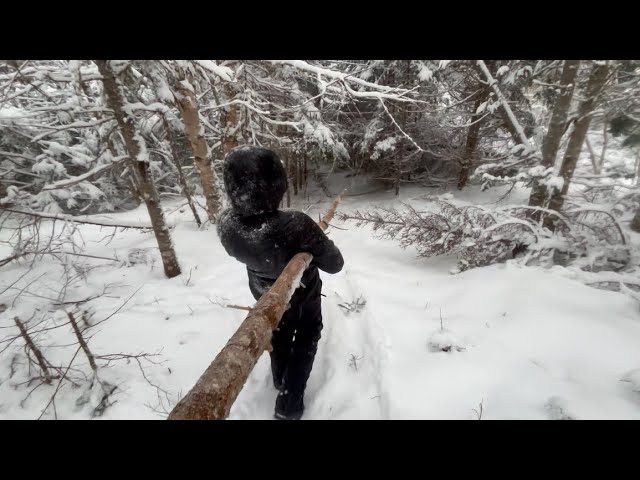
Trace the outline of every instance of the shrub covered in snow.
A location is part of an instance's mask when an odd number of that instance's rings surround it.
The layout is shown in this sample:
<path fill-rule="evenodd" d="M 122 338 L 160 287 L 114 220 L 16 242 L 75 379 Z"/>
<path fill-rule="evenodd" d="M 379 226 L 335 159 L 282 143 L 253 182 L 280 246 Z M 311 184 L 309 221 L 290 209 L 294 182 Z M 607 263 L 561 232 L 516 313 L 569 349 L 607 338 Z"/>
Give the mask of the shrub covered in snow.
<path fill-rule="evenodd" d="M 584 270 L 594 272 L 606 270 L 612 271 L 633 270 L 638 258 L 616 218 L 605 210 L 585 208 L 569 211 L 566 216 L 540 208 L 516 206 L 490 208 L 471 205 L 455 205 L 447 194 L 440 197 L 429 197 L 431 209 L 419 211 L 406 203 L 403 212 L 394 208 L 380 207 L 366 212 L 340 213 L 338 218 L 355 221 L 358 226 L 369 224 L 379 238 L 395 239 L 404 248 L 414 246 L 421 258 L 443 255 L 456 255 L 460 261 L 453 273 L 514 259 L 525 264 L 576 266 Z M 552 232 L 533 219 L 531 213 L 541 211 L 557 218 L 559 227 Z"/>

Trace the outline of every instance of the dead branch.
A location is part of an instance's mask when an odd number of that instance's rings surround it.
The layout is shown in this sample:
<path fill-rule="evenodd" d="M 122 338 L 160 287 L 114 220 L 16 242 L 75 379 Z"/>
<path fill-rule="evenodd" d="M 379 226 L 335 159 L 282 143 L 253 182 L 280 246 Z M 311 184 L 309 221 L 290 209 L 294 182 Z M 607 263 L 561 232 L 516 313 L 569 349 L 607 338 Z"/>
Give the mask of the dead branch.
<path fill-rule="evenodd" d="M 85 354 L 94 373 L 97 377 L 97 367 L 94 356 L 90 350 L 87 343 L 84 338 L 82 334 L 72 313 L 67 311 L 67 315 L 80 345 Z"/>
<path fill-rule="evenodd" d="M 0 209 L 12 213 L 46 219 L 60 220 L 68 222 L 101 226 L 106 227 L 133 229 L 152 229 L 152 225 L 115 224 L 117 223 L 102 222 L 94 220 L 90 220 L 85 217 L 75 217 L 67 215 L 51 214 L 40 212 L 17 210 L 1 206 Z"/>
<path fill-rule="evenodd" d="M 31 255 L 49 255 L 53 256 L 62 255 L 69 255 L 90 258 L 106 260 L 115 262 L 119 262 L 120 260 L 116 258 L 105 257 L 80 253 L 63 251 L 24 251 L 10 256 L 0 260 L 0 268 L 8 264 L 12 261 L 24 257 Z"/>
<path fill-rule="evenodd" d="M 336 210 L 344 195 L 346 191 L 342 191 L 333 201 L 324 217 L 320 220 L 319 224 L 322 229 L 325 230 L 329 227 L 329 223 L 335 214 Z"/>
<path fill-rule="evenodd" d="M 237 309 L 241 310 L 252 311 L 252 308 L 250 307 L 235 305 L 227 304 L 229 305 L 223 305 L 227 308 Z"/>
<path fill-rule="evenodd" d="M 17 316 L 13 318 L 16 325 L 19 329 L 22 337 L 25 341 L 26 345 L 30 351 L 32 351 L 36 357 L 39 366 L 44 376 L 44 383 L 49 384 L 51 383 L 51 375 L 48 368 L 46 359 L 38 347 L 36 346 L 31 337 L 28 333 L 27 330 Z"/>
<path fill-rule="evenodd" d="M 38 252 L 19 252 L 4 258 L 0 260 L 0 267 L 2 267 L 12 262 L 12 261 L 20 258 L 31 253 L 40 253 Z"/>

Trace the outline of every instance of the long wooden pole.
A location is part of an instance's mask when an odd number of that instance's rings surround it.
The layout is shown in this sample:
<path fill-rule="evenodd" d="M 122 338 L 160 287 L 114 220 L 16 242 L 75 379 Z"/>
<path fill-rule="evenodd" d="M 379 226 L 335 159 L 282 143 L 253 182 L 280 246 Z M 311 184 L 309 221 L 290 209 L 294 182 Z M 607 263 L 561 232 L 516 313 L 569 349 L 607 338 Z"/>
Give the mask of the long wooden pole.
<path fill-rule="evenodd" d="M 271 340 L 272 332 L 277 326 L 293 294 L 298 287 L 304 272 L 310 264 L 313 257 L 308 253 L 299 253 L 292 258 L 269 291 L 261 297 L 240 326 L 186 396 L 181 399 L 168 416 L 168 420 L 220 420 L 228 417 L 231 407 L 242 389 L 249 375 L 263 352 L 271 349 Z M 333 202 L 325 215 L 319 222 L 321 229 L 326 230 L 343 196 L 343 191 Z"/>

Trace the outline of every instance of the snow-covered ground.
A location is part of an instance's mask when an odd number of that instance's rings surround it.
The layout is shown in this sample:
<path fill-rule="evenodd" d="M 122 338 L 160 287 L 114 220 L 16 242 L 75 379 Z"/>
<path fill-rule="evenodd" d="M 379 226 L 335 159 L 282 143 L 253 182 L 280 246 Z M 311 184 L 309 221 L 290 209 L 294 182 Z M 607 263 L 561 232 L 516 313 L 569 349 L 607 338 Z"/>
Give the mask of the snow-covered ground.
<path fill-rule="evenodd" d="M 306 394 L 306 419 L 477 419 L 481 410 L 482 419 L 640 419 L 640 311 L 637 301 L 619 293 L 594 289 L 545 269 L 505 264 L 476 269 L 456 275 L 449 274 L 455 258 L 416 259 L 415 250 L 402 250 L 394 242 L 374 239 L 370 229 L 335 221 L 329 233 L 344 254 L 346 268 L 337 275 L 322 274 L 324 331 Z M 154 265 L 119 266 L 106 260 L 84 259 L 90 265 L 103 265 L 87 273 L 86 279 L 66 294 L 65 301 L 87 298 L 110 286 L 107 295 L 81 305 L 93 309 L 92 324 L 106 318 L 134 294 L 114 316 L 94 328 L 88 347 L 97 355 L 123 353 L 160 352 L 161 364 L 143 363 L 146 380 L 135 361 L 120 361 L 100 370 L 100 377 L 117 387 L 102 419 L 158 419 L 159 397 L 169 410 L 171 406 L 147 380 L 167 391 L 172 403 L 189 390 L 245 317 L 245 311 L 227 308 L 222 304 L 253 305 L 244 267 L 225 254 L 213 227 L 198 231 L 187 208 L 167 216 L 177 225 L 172 234 L 184 274 L 174 279 L 165 279 L 157 253 Z M 21 405 L 33 386 L 17 385 L 29 378 L 21 340 L 0 355 L 0 419 L 37 419 L 57 385 L 38 387 Z M 44 260 L 0 297 L 8 308 L 0 316 L 0 337 L 15 333 L 14 316 L 27 320 L 44 300 L 25 292 L 12 306 L 12 295 L 40 275 L 38 294 L 59 290 L 63 278 L 52 260 Z M 268 355 L 264 353 L 232 409 L 230 419 L 271 419 L 276 395 L 271 382 Z M 155 247 L 153 234 L 132 230 L 117 233 L 108 246 L 103 238 L 112 231 L 84 224 L 80 229 L 89 254 L 126 259 L 130 249 Z M 69 326 L 42 333 L 37 339 L 49 361 L 64 366 L 76 351 Z M 67 384 L 56 394 L 55 413 L 58 418 L 87 419 L 97 399 L 77 405 L 87 386 L 73 388 Z M 339 211 L 406 200 L 419 207 L 424 190 L 405 188 L 397 200 L 391 192 L 346 197 Z M 0 292 L 28 269 L 15 263 L 0 270 Z M 108 217 L 123 222 L 148 220 L 144 208 Z M 458 199 L 490 202 L 501 193 L 474 195 L 470 188 L 457 195 Z M 331 199 L 320 195 L 307 213 L 314 218 L 326 209 Z M 74 366 L 90 372 L 85 357 L 80 354 Z M 300 201 L 297 208 L 306 208 L 310 202 Z M 53 407 L 43 418 L 54 418 Z M 362 184 L 354 190 L 372 190 Z"/>

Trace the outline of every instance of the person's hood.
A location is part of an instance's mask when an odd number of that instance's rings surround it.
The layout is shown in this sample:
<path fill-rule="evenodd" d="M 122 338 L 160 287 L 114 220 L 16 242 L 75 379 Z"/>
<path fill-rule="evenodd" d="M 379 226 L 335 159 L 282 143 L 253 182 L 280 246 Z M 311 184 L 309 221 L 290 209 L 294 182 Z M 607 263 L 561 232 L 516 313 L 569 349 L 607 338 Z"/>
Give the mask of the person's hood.
<path fill-rule="evenodd" d="M 224 165 L 224 182 L 227 194 L 233 210 L 241 216 L 250 216 L 277 210 L 282 199 L 287 190 L 287 179 L 285 170 L 279 158 L 275 152 L 261 147 L 243 146 L 233 150 L 227 155 Z"/>

